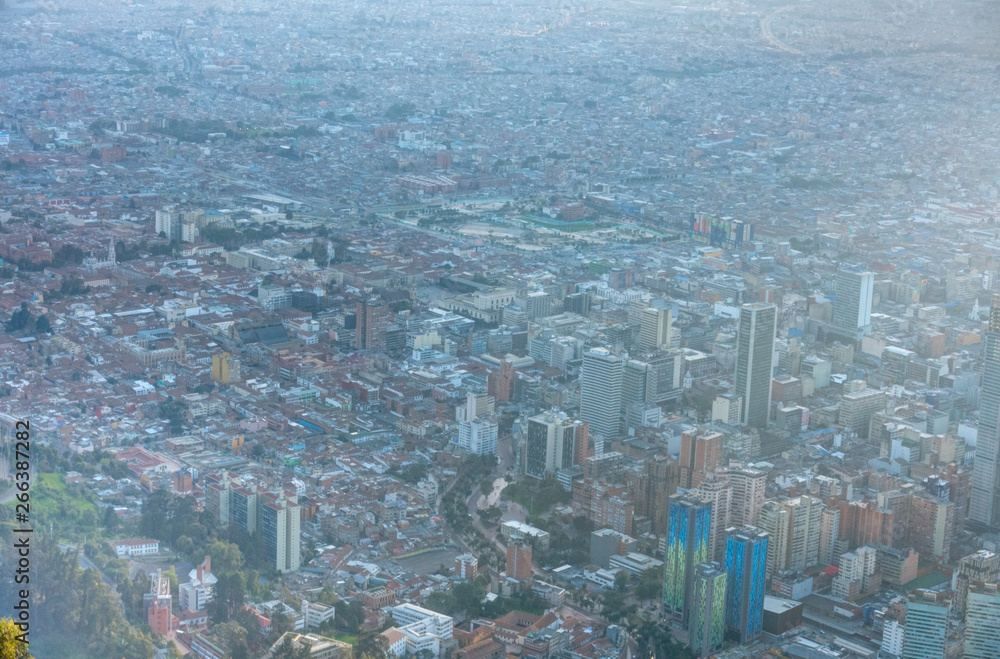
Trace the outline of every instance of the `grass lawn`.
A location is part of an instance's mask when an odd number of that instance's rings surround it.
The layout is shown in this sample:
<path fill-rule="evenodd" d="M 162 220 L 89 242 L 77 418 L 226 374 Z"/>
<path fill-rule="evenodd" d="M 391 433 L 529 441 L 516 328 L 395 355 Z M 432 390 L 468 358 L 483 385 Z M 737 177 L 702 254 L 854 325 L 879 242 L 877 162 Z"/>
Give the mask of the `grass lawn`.
<path fill-rule="evenodd" d="M 342 632 L 336 632 L 333 637 L 337 640 L 344 642 L 356 647 L 358 642 L 358 635 L 350 634 Z"/>
<path fill-rule="evenodd" d="M 100 520 L 96 506 L 82 497 L 70 492 L 63 480 L 63 475 L 55 473 L 38 473 L 29 490 L 30 496 L 30 517 L 35 526 L 46 525 L 51 521 L 57 522 L 64 532 L 73 528 L 86 530 L 95 526 Z M 4 504 L 11 508 L 19 502 L 12 500 Z M 91 518 L 85 523 L 85 516 Z"/>

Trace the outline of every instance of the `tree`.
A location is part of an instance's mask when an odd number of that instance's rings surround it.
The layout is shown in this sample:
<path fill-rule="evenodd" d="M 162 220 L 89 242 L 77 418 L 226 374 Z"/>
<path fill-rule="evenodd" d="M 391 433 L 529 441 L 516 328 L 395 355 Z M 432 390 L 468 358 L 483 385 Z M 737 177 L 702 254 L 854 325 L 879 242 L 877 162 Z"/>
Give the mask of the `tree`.
<path fill-rule="evenodd" d="M 617 591 L 621 592 L 627 589 L 629 581 L 629 576 L 626 570 L 620 570 L 615 574 L 614 583 L 614 587 Z"/>
<path fill-rule="evenodd" d="M 5 326 L 5 332 L 10 333 L 20 331 L 28 326 L 32 317 L 26 302 L 22 302 L 19 310 L 13 313 L 10 319 Z"/>
<path fill-rule="evenodd" d="M 234 573 L 239 572 L 244 563 L 245 559 L 238 545 L 222 540 L 214 540 L 208 548 L 207 552 L 212 559 L 212 565 L 215 572 L 220 573 Z"/>
<path fill-rule="evenodd" d="M 51 333 L 52 331 L 50 322 L 44 314 L 39 316 L 35 323 L 35 333 Z"/>
<path fill-rule="evenodd" d="M 31 659 L 28 649 L 28 644 L 19 638 L 21 631 L 10 618 L 0 619 L 0 659 Z"/>
<path fill-rule="evenodd" d="M 387 639 L 380 632 L 368 630 L 362 630 L 359 634 L 357 647 L 356 647 L 358 659 L 386 659 L 388 647 Z"/>

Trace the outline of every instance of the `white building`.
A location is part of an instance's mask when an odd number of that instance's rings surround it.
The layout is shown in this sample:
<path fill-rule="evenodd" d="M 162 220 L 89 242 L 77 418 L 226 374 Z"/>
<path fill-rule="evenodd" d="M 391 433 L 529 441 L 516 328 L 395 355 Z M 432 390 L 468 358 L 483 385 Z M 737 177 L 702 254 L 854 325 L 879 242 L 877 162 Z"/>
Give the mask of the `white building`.
<path fill-rule="evenodd" d="M 114 540 L 110 543 L 116 553 L 117 558 L 122 558 L 138 556 L 155 555 L 159 553 L 159 541 L 155 539 L 137 539 Z"/>

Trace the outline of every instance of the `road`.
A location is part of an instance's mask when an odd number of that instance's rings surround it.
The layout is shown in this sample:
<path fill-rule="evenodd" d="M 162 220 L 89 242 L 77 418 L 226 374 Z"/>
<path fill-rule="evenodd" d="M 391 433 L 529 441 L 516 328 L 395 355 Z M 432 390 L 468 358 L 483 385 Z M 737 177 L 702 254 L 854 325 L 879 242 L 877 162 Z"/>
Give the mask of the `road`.
<path fill-rule="evenodd" d="M 10 490 L 0 495 L 0 505 L 13 499 L 16 495 L 20 493 L 20 490 L 12 486 Z M 36 472 L 33 463 L 29 470 L 29 495 L 30 493 L 30 487 L 35 479 Z"/>

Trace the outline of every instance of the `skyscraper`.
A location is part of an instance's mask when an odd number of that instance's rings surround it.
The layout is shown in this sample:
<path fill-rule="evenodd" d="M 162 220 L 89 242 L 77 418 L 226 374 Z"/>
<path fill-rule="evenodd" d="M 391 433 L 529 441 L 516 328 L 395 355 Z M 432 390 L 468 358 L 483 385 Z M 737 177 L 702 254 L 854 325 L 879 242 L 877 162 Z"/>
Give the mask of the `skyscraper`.
<path fill-rule="evenodd" d="M 699 484 L 697 491 L 700 498 L 711 502 L 711 523 L 709 545 L 709 559 L 720 564 L 724 562 L 726 543 L 725 537 L 727 528 L 731 527 L 731 506 L 732 492 L 728 473 L 724 470 L 716 470 L 706 474 L 705 479 Z"/>
<path fill-rule="evenodd" d="M 265 549 L 269 559 L 278 571 L 284 573 L 298 570 L 300 563 L 300 545 L 301 541 L 299 505 L 283 496 L 273 496 L 257 497 L 267 501 L 259 506 L 258 527 L 263 538 Z"/>
<path fill-rule="evenodd" d="M 664 587 L 663 598 L 664 610 L 680 617 L 683 625 L 687 623 L 690 610 L 695 566 L 707 562 L 711 521 L 711 504 L 697 497 L 685 494 L 675 494 L 669 498 L 669 511 L 664 572 Z"/>
<path fill-rule="evenodd" d="M 624 363 L 622 358 L 603 348 L 594 348 L 584 352 L 580 383 L 580 419 L 587 422 L 591 432 L 609 440 L 619 437 L 620 432 L 621 401 L 623 370 Z"/>
<path fill-rule="evenodd" d="M 542 479 L 546 473 L 568 468 L 581 463 L 587 450 L 588 440 L 588 431 L 587 424 L 569 417 L 559 411 L 550 411 L 529 418 L 526 431 L 525 474 Z"/>
<path fill-rule="evenodd" d="M 672 313 L 670 308 L 658 308 L 648 307 L 641 312 L 640 321 L 640 347 L 644 350 L 660 350 L 669 348 L 670 344 L 671 319 Z"/>
<path fill-rule="evenodd" d="M 740 312 L 736 372 L 736 394 L 743 397 L 743 409 L 741 422 L 745 425 L 765 427 L 769 418 L 771 399 L 771 385 L 774 355 L 774 343 L 776 330 L 777 310 L 775 305 L 762 303 L 743 304 Z"/>
<path fill-rule="evenodd" d="M 726 604 L 726 621 L 727 627 L 739 633 L 741 645 L 759 637 L 762 630 L 764 597 L 766 593 L 766 567 L 769 537 L 767 533 L 751 526 L 728 528 L 726 533 L 725 568 L 729 576 Z"/>
<path fill-rule="evenodd" d="M 847 267 L 841 266 L 835 276 L 835 295 L 832 314 L 833 324 L 840 328 L 853 331 L 870 329 L 873 297 L 874 273 L 865 271 L 859 267 Z"/>
<path fill-rule="evenodd" d="M 994 659 L 1000 655 L 1000 594 L 996 583 L 973 582 L 969 587 L 965 625 L 965 641 L 963 658 L 968 659 Z"/>
<path fill-rule="evenodd" d="M 996 527 L 1000 521 L 1000 295 L 993 295 L 989 318 L 989 323 L 984 342 L 984 363 L 980 399 L 980 412 L 975 460 L 972 477 L 969 510 L 969 518 L 987 526 Z"/>
<path fill-rule="evenodd" d="M 775 573 L 788 568 L 788 547 L 790 531 L 790 512 L 777 501 L 767 501 L 761 509 L 758 526 L 769 534 L 769 540 L 767 548 L 766 573 L 765 579 L 768 583 Z"/>
<path fill-rule="evenodd" d="M 700 428 L 695 428 L 682 433 L 680 453 L 680 487 L 687 488 L 697 488 L 704 478 L 706 474 L 713 471 L 721 465 L 723 450 L 723 437 L 720 433 Z"/>
<path fill-rule="evenodd" d="M 945 657 L 945 641 L 947 634 L 951 599 L 948 595 L 927 590 L 916 590 L 909 593 L 906 611 L 902 659 L 925 659 Z"/>
<path fill-rule="evenodd" d="M 696 566 L 694 575 L 688 629 L 691 649 L 697 657 L 705 658 L 722 648 L 725 633 L 727 580 L 727 573 L 721 570 L 718 563 L 703 563 Z"/>
<path fill-rule="evenodd" d="M 748 468 L 729 469 L 729 475 L 732 492 L 731 511 L 730 516 L 732 526 L 757 526 L 757 519 L 765 500 L 766 486 L 766 474 L 759 470 Z"/>
<path fill-rule="evenodd" d="M 392 311 L 383 301 L 376 299 L 358 300 L 356 307 L 357 316 L 354 347 L 360 350 L 383 350 L 386 345 L 386 337 L 387 329 L 392 321 Z"/>
<path fill-rule="evenodd" d="M 960 561 L 954 576 L 954 591 L 955 595 L 953 605 L 956 612 L 960 615 L 964 614 L 966 610 L 967 598 L 970 584 L 976 582 L 996 582 L 1000 574 L 1000 556 L 987 550 L 980 550 L 972 554 L 964 557 Z"/>
<path fill-rule="evenodd" d="M 804 495 L 781 503 L 791 514 L 788 552 L 789 556 L 788 566 L 792 569 L 801 571 L 818 563 L 821 531 L 822 525 L 822 516 L 825 506 L 818 498 Z"/>

